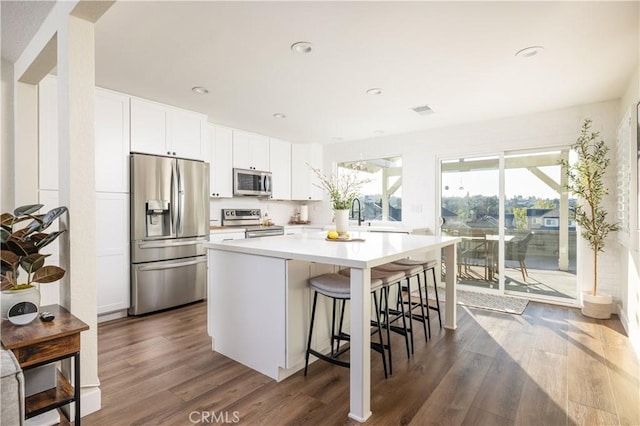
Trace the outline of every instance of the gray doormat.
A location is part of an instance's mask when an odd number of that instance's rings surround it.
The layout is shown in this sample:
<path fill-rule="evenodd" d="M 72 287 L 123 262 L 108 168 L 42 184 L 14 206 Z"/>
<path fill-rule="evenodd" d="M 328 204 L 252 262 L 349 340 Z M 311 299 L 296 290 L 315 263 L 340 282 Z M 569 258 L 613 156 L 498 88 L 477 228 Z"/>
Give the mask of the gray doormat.
<path fill-rule="evenodd" d="M 526 308 L 529 302 L 527 299 L 505 296 L 481 293 L 456 289 L 457 299 L 458 304 L 471 307 L 501 312 L 521 315 Z M 445 288 L 438 286 L 438 294 L 441 304 L 445 299 Z M 435 301 L 435 295 L 432 286 L 429 290 L 429 298 Z"/>

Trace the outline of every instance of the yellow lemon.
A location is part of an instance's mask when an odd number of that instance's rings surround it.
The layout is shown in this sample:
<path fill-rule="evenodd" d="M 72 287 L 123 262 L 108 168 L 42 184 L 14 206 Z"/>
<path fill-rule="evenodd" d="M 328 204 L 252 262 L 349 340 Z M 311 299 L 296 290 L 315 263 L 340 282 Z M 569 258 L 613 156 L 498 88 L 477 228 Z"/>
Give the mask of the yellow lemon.
<path fill-rule="evenodd" d="M 339 234 L 335 231 L 329 231 L 327 235 L 328 238 L 331 239 L 337 239 L 339 238 Z"/>
<path fill-rule="evenodd" d="M 350 236 L 350 234 L 349 233 L 345 233 L 344 236 L 345 238 L 349 238 Z"/>

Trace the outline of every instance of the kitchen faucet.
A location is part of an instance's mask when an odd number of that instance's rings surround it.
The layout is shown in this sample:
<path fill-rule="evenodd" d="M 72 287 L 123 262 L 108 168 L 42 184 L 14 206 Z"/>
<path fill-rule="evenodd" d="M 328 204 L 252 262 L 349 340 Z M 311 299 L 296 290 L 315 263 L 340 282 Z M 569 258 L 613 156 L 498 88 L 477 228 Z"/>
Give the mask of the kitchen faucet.
<path fill-rule="evenodd" d="M 353 219 L 354 215 L 354 206 L 357 200 L 358 208 L 358 218 L 357 216 L 358 222 L 358 226 L 361 226 L 363 220 L 362 213 L 362 209 L 360 201 L 357 197 L 352 201 L 351 210 L 351 216 Z"/>

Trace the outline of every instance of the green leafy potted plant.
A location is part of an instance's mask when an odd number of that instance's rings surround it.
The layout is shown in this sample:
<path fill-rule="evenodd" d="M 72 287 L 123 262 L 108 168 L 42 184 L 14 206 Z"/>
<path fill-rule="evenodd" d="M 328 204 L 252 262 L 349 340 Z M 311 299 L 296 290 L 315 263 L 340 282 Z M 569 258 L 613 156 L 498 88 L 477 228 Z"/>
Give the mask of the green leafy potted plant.
<path fill-rule="evenodd" d="M 67 207 L 57 207 L 44 214 L 35 214 L 44 206 L 41 204 L 20 206 L 12 213 L 4 213 L 0 216 L 1 248 L 0 256 L 1 266 L 0 285 L 2 292 L 1 314 L 4 319 L 8 310 L 12 305 L 21 301 L 30 301 L 39 307 L 40 297 L 38 284 L 51 283 L 59 280 L 64 276 L 65 272 L 61 267 L 50 265 L 45 265 L 45 260 L 50 254 L 41 254 L 40 250 L 57 239 L 65 230 L 48 233 L 43 233 L 56 219 L 67 211 Z M 15 225 L 30 220 L 26 226 L 19 227 Z"/>
<path fill-rule="evenodd" d="M 611 161 L 607 156 L 609 149 L 599 136 L 599 132 L 591 132 L 591 120 L 585 119 L 578 138 L 571 147 L 577 154 L 578 158 L 576 162 L 572 164 L 565 160 L 560 161 L 568 179 L 566 188 L 577 196 L 583 202 L 575 207 L 575 221 L 580 226 L 582 237 L 587 240 L 591 248 L 593 256 L 593 283 L 591 292 L 583 292 L 583 315 L 594 318 L 603 319 L 609 318 L 611 314 L 612 296 L 597 293 L 598 277 L 598 254 L 604 251 L 605 240 L 609 233 L 618 230 L 618 224 L 606 221 L 607 212 L 602 205 L 603 197 L 609 193 L 604 182 L 604 175 Z"/>
<path fill-rule="evenodd" d="M 346 169 L 338 175 L 334 174 L 327 176 L 323 174 L 320 170 L 309 165 L 320 181 L 320 185 L 316 185 L 327 192 L 330 198 L 335 217 L 336 229 L 339 235 L 344 235 L 348 230 L 348 214 L 352 204 L 356 198 L 360 195 L 360 190 L 363 185 L 371 181 L 371 179 L 361 177 L 357 170 Z"/>

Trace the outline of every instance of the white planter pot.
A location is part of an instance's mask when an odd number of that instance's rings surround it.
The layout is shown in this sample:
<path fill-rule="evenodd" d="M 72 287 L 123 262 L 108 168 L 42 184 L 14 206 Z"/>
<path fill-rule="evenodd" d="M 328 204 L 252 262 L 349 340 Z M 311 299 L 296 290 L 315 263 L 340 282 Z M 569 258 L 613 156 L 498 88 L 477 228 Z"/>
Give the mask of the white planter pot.
<path fill-rule="evenodd" d="M 348 221 L 349 214 L 349 210 L 334 210 L 336 231 L 341 236 L 348 232 L 349 224 L 349 219 Z"/>
<path fill-rule="evenodd" d="M 14 290 L 3 290 L 1 293 L 1 318 L 6 320 L 8 310 L 17 303 L 26 301 L 31 302 L 39 309 L 40 303 L 40 293 L 37 287 L 34 286 L 26 289 Z"/>
<path fill-rule="evenodd" d="M 613 301 L 612 296 L 604 294 L 593 295 L 589 292 L 583 292 L 583 306 L 581 311 L 584 316 L 597 319 L 610 319 Z"/>

